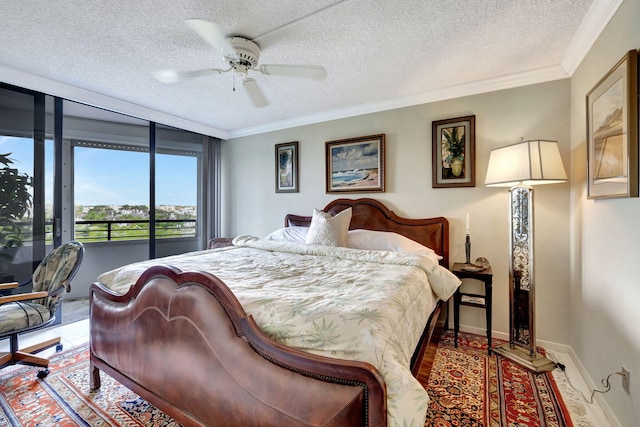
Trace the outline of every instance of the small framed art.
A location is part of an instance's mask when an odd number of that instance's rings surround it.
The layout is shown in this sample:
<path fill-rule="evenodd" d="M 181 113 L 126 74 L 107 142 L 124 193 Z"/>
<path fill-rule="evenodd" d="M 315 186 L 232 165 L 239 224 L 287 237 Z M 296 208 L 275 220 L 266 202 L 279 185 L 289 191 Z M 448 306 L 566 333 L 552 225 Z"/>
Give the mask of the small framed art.
<path fill-rule="evenodd" d="M 628 52 L 595 86 L 586 96 L 587 120 L 587 195 L 588 199 L 627 197 L 638 197 L 638 54 L 636 49 Z"/>
<path fill-rule="evenodd" d="M 432 188 L 465 187 L 475 187 L 475 115 L 468 116 L 437 121 L 432 121 Z"/>
<path fill-rule="evenodd" d="M 298 141 L 280 144 L 276 144 L 275 147 L 276 193 L 290 193 L 299 192 L 298 177 Z"/>
<path fill-rule="evenodd" d="M 326 193 L 365 192 L 385 192 L 385 133 L 354 138 L 330 141 L 326 142 Z"/>

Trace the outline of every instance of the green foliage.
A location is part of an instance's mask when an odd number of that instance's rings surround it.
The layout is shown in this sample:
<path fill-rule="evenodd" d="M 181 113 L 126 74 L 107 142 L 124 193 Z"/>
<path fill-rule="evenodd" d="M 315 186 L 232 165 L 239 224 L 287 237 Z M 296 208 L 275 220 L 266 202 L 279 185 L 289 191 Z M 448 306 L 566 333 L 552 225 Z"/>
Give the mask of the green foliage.
<path fill-rule="evenodd" d="M 455 159 L 464 160 L 465 139 L 464 128 L 463 126 L 454 126 L 454 127 L 443 129 L 442 133 L 446 140 L 448 145 L 447 149 L 449 153 L 445 160 L 447 163 L 451 163 Z"/>
<path fill-rule="evenodd" d="M 12 154 L 9 153 L 5 154 L 0 154 L 0 162 L 3 166 L 0 169 L 0 257 L 9 260 L 13 259 L 8 251 L 12 248 L 19 248 L 22 244 L 24 238 L 23 227 L 20 223 L 26 217 L 30 216 L 32 204 L 32 196 L 29 189 L 32 187 L 32 180 L 30 176 L 26 174 L 21 174 L 17 169 L 12 167 L 14 161 L 8 157 Z"/>
<path fill-rule="evenodd" d="M 156 209 L 155 213 L 156 217 L 156 220 L 163 219 L 171 219 L 171 213 L 165 210 L 161 209 Z"/>
<path fill-rule="evenodd" d="M 114 220 L 116 211 L 111 207 L 107 205 L 95 205 L 90 208 L 88 212 L 84 216 L 84 220 Z"/>
<path fill-rule="evenodd" d="M 117 218 L 124 219 L 149 218 L 149 208 L 145 205 L 122 205 L 119 209 L 118 213 L 116 214 Z"/>

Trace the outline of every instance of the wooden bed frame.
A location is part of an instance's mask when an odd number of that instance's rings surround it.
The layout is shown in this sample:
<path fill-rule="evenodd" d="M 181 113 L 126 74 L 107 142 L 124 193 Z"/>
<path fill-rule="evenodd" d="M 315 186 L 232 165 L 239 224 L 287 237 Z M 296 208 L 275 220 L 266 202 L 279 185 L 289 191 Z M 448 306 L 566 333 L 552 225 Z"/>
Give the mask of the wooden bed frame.
<path fill-rule="evenodd" d="M 212 274 L 201 272 L 182 272 L 173 268 L 159 266 L 148 269 L 125 295 L 116 294 L 97 282 L 90 287 L 90 368 L 92 389 L 100 388 L 100 369 L 184 425 L 233 426 L 387 426 L 386 387 L 380 372 L 368 363 L 317 356 L 288 347 L 273 340 L 263 333 L 224 283 Z M 351 227 L 397 232 L 430 247 L 443 256 L 442 264 L 448 267 L 448 221 L 443 218 L 416 220 L 400 218 L 374 199 L 338 199 L 326 206 L 325 211 L 336 213 L 348 207 L 354 208 Z M 440 311 L 439 304 L 432 314 L 412 362 L 412 371 L 416 374 Z M 287 225 L 307 225 L 311 217 L 287 215 Z"/>

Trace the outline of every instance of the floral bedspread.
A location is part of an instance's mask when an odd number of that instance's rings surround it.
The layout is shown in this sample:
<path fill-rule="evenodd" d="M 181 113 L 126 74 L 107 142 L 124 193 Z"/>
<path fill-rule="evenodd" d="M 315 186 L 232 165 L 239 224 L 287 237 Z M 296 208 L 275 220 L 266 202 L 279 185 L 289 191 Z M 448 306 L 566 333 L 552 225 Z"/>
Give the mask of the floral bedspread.
<path fill-rule="evenodd" d="M 114 291 L 125 293 L 145 269 L 153 265 L 167 264 L 184 270 L 202 270 L 212 272 L 230 287 L 248 314 L 252 315 L 262 330 L 274 339 L 287 345 L 320 355 L 368 362 L 381 371 L 387 386 L 388 426 L 423 426 L 428 406 L 428 394 L 410 372 L 410 360 L 429 316 L 438 298 L 447 300 L 461 283 L 453 274 L 427 257 L 393 252 L 373 251 L 262 240 L 249 236 L 238 236 L 231 247 L 196 252 L 132 264 L 100 275 L 99 281 Z"/>

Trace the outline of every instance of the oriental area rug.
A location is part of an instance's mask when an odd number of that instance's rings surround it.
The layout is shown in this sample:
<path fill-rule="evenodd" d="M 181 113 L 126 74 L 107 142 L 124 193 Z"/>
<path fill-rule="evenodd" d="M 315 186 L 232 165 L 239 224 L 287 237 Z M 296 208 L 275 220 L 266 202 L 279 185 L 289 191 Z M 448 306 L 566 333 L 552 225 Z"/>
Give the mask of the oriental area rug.
<path fill-rule="evenodd" d="M 505 359 L 487 356 L 485 339 L 479 336 L 460 333 L 458 349 L 453 347 L 453 334 L 447 331 L 441 336 L 429 378 L 418 377 L 431 397 L 429 416 L 424 426 L 459 426 L 511 427 L 515 426 L 552 427 L 573 427 L 552 377 L 548 374 L 535 375 Z M 5 368 L 0 373 L 0 426 L 179 426 L 174 420 L 102 372 L 102 385 L 98 391 L 91 391 L 89 385 L 88 346 L 81 346 L 51 357 L 49 376 L 43 381 L 36 378 L 37 368 L 25 366 Z"/>
<path fill-rule="evenodd" d="M 486 337 L 459 332 L 458 348 L 454 347 L 453 331 L 444 331 L 440 338 L 429 376 L 418 378 L 427 390 L 430 398 L 429 414 L 425 426 L 444 427 L 454 426 L 487 427 L 574 427 L 551 372 L 536 374 L 503 357 L 488 356 Z M 494 345 L 503 343 L 495 340 Z"/>

